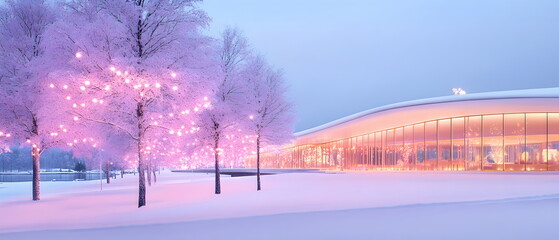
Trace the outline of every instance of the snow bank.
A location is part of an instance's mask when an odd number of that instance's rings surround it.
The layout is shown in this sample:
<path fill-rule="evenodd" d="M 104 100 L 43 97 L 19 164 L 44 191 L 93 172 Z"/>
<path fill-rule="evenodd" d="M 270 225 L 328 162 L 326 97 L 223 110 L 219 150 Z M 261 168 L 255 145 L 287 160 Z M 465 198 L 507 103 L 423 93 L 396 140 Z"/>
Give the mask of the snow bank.
<path fill-rule="evenodd" d="M 155 186 L 148 188 L 148 206 L 140 209 L 136 208 L 136 178 L 118 179 L 102 192 L 97 190 L 94 185 L 67 188 L 64 193 L 48 195 L 38 202 L 17 198 L 10 198 L 0 201 L 0 211 L 4 217 L 0 221 L 0 233 L 14 232 L 1 239 L 27 239 L 40 234 L 60 239 L 57 234 L 86 234 L 88 239 L 97 239 L 107 232 L 146 239 L 159 231 L 164 231 L 167 240 L 194 233 L 195 239 L 219 239 L 253 231 L 254 235 L 242 237 L 246 239 L 281 239 L 299 233 L 301 239 L 309 239 L 312 235 L 324 240 L 326 236 L 348 236 L 355 238 L 393 233 L 404 238 L 408 236 L 447 236 L 455 231 L 465 236 L 492 230 L 501 234 L 522 231 L 526 233 L 544 228 L 549 228 L 545 235 L 536 235 L 544 238 L 553 232 L 555 213 L 558 209 L 559 175 L 555 173 L 441 172 L 360 172 L 356 173 L 332 174 L 303 173 L 263 176 L 263 191 L 255 192 L 255 177 L 225 178 L 222 183 L 223 195 L 213 195 L 213 177 L 207 174 L 165 173 Z M 32 232 L 28 231 L 57 229 L 61 231 Z M 81 192 L 70 193 L 72 189 Z M 526 228 L 517 228 L 520 224 Z M 487 232 L 486 237 L 494 232 Z"/>

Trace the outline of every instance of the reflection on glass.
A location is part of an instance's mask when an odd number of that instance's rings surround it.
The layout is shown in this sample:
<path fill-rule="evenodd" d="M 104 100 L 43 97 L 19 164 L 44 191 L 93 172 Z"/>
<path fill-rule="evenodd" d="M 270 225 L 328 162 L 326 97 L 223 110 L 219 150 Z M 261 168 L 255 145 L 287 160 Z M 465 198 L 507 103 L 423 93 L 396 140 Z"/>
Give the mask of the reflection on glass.
<path fill-rule="evenodd" d="M 483 155 L 482 164 L 483 170 L 502 170 L 503 168 L 504 151 L 503 144 L 503 115 L 487 115 L 483 117 Z"/>
<path fill-rule="evenodd" d="M 465 170 L 465 131 L 464 118 L 453 118 L 451 123 L 452 127 L 452 170 Z"/>
<path fill-rule="evenodd" d="M 481 170 L 481 130 L 482 126 L 481 121 L 481 116 L 466 117 L 466 168 L 469 170 Z"/>
<path fill-rule="evenodd" d="M 438 170 L 451 170 L 451 119 L 446 119 L 444 120 L 439 120 L 438 123 Z"/>
<path fill-rule="evenodd" d="M 547 138 L 547 115 L 544 113 L 526 113 L 526 147 L 525 151 L 526 155 L 526 170 L 547 170 L 547 154 L 544 154 L 544 149 L 546 152 Z"/>
<path fill-rule="evenodd" d="M 504 170 L 511 171 L 534 170 L 559 170 L 559 113 L 512 113 L 510 114 L 495 114 L 479 116 L 469 116 L 435 120 L 367 134 L 320 144 L 294 146 L 280 151 L 261 153 L 261 166 L 273 168 L 316 168 L 338 170 Z M 254 167 L 255 159 L 249 158 L 245 160 L 245 167 Z"/>
<path fill-rule="evenodd" d="M 425 169 L 428 170 L 436 170 L 437 168 L 437 161 L 438 157 L 437 152 L 437 121 L 431 121 L 433 122 L 429 122 L 425 123 L 425 148 L 426 154 Z"/>
<path fill-rule="evenodd" d="M 548 159 L 548 170 L 556 171 L 559 170 L 559 113 L 548 113 L 548 147 L 547 151 Z"/>
<path fill-rule="evenodd" d="M 504 165 L 505 170 L 514 171 L 518 171 L 525 170 L 525 159 L 523 159 L 523 151 L 525 147 L 525 114 L 506 114 L 504 117 L 504 133 L 505 135 L 504 140 L 505 150 L 504 161 Z"/>

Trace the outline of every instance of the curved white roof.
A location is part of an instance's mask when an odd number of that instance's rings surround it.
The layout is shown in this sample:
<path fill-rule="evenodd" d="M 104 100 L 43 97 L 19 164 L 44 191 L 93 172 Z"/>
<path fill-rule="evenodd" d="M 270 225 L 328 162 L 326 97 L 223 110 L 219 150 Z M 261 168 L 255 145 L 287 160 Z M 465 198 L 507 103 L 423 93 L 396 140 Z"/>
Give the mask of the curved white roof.
<path fill-rule="evenodd" d="M 326 130 L 352 121 L 359 120 L 368 116 L 387 111 L 392 110 L 411 107 L 426 105 L 457 102 L 465 102 L 483 100 L 515 99 L 528 99 L 555 98 L 559 98 L 559 88 L 554 88 L 532 89 L 493 92 L 477 93 L 462 95 L 454 95 L 422 99 L 403 102 L 387 105 L 375 108 L 357 113 L 331 122 L 309 129 L 295 133 L 298 138 Z"/>

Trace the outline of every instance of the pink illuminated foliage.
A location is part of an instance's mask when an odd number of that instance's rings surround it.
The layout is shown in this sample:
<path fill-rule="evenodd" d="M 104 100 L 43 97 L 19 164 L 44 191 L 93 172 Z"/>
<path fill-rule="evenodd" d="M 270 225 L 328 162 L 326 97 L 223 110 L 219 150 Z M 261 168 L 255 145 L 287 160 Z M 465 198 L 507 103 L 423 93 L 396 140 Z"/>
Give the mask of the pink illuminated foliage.
<path fill-rule="evenodd" d="M 6 140 L 5 144 L 26 143 L 32 146 L 33 168 L 33 200 L 40 200 L 40 156 L 48 148 L 65 146 L 63 136 L 68 134 L 68 128 L 61 123 L 60 118 L 59 103 L 52 94 L 47 93 L 52 86 L 45 74 L 43 65 L 39 63 L 45 54 L 45 47 L 43 42 L 45 38 L 45 30 L 57 19 L 54 10 L 41 0 L 22 0 L 20 1 L 7 1 L 7 5 L 0 10 L 0 127 L 0 140 Z"/>
<path fill-rule="evenodd" d="M 284 80 L 282 72 L 274 69 L 267 64 L 262 57 L 254 57 L 248 64 L 248 66 L 243 73 L 247 87 L 245 93 L 248 104 L 248 112 L 244 122 L 247 133 L 254 136 L 257 171 L 257 190 L 261 190 L 260 169 L 260 153 L 262 148 L 266 146 L 281 145 L 289 142 L 293 137 L 292 133 L 295 119 L 292 104 L 288 102 L 285 95 L 287 90 Z"/>
<path fill-rule="evenodd" d="M 114 130 L 128 137 L 134 144 L 137 155 L 135 162 L 139 168 L 139 191 L 138 208 L 146 205 L 145 170 L 149 171 L 149 166 L 146 161 L 151 136 L 179 132 L 181 123 L 190 119 L 198 105 L 203 104 L 202 100 L 207 90 L 211 88 L 210 79 L 213 63 L 210 57 L 209 40 L 198 32 L 207 24 L 207 16 L 197 8 L 194 1 L 168 1 L 74 0 L 65 5 L 68 10 L 61 21 L 56 22 L 49 32 L 48 46 L 50 60 L 57 63 L 49 77 L 56 82 L 56 94 L 67 103 L 65 108 L 73 121 L 93 123 L 100 127 L 110 126 Z M 98 131 L 94 124 L 83 131 Z"/>
<path fill-rule="evenodd" d="M 197 135 L 199 140 L 198 144 L 202 147 L 200 154 L 206 154 L 210 151 L 214 158 L 215 176 L 215 194 L 221 194 L 220 173 L 220 156 L 226 154 L 225 150 L 223 146 L 229 146 L 224 141 L 229 134 L 235 133 L 244 108 L 247 106 L 243 100 L 243 90 L 245 82 L 240 78 L 240 74 L 245 64 L 246 60 L 250 55 L 246 38 L 236 29 L 227 28 L 223 33 L 217 48 L 217 56 L 220 67 L 219 75 L 216 79 L 216 87 L 212 94 L 213 99 L 209 108 L 200 114 L 200 130 Z"/>

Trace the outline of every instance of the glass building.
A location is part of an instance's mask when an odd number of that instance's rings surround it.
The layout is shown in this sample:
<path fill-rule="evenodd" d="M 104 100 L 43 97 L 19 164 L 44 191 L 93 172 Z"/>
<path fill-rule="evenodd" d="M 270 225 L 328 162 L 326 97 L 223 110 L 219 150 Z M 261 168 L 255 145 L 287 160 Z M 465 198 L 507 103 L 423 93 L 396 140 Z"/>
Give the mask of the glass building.
<path fill-rule="evenodd" d="M 462 95 L 425 99 L 395 104 L 369 110 L 314 128 L 296 134 L 297 138 L 293 143 L 278 150 L 262 153 L 262 168 L 314 168 L 338 170 L 388 170 L 407 171 L 424 170 L 479 171 L 483 170 L 498 171 L 534 171 L 559 170 L 559 88 L 551 88 Z M 254 161 L 249 161 L 249 167 L 254 167 Z"/>

